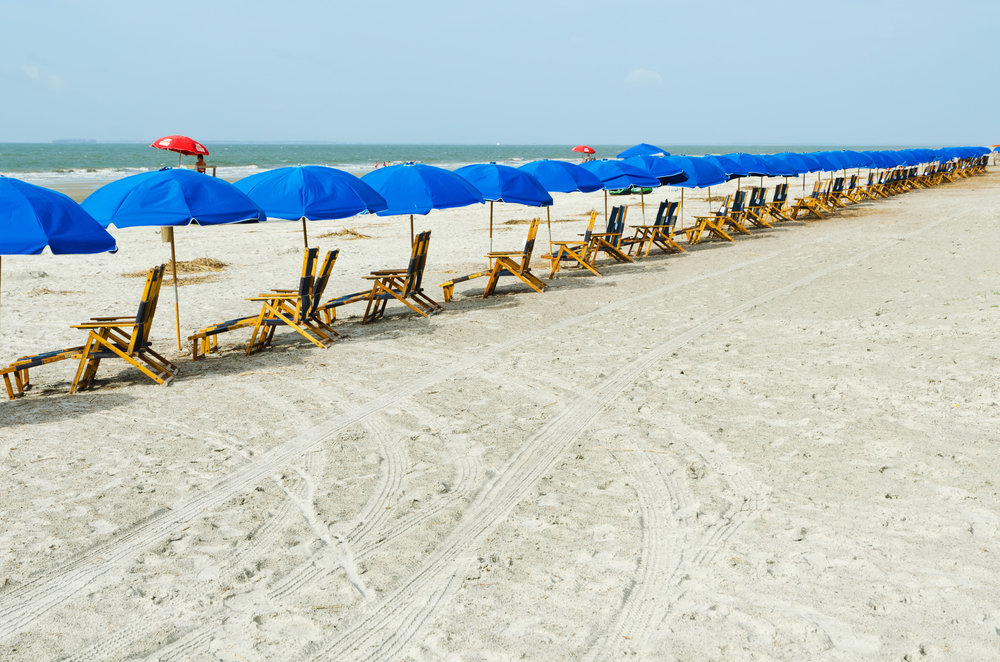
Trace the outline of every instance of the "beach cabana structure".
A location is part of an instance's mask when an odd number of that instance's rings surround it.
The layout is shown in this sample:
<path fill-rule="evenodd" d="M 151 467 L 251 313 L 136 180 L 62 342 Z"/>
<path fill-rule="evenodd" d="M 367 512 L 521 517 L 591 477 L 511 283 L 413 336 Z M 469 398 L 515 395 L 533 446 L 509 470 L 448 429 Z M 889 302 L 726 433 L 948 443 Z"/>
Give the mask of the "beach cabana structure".
<path fill-rule="evenodd" d="M 597 176 L 578 165 L 564 161 L 543 159 L 522 165 L 518 169 L 527 172 L 537 179 L 548 193 L 559 192 L 563 193 L 580 192 L 587 193 L 603 189 L 603 184 Z M 547 206 L 546 211 L 550 248 L 552 242 L 550 210 L 552 206 Z"/>
<path fill-rule="evenodd" d="M 171 266 L 174 293 L 175 325 L 178 351 L 181 349 L 178 288 L 174 228 L 192 225 L 210 226 L 235 223 L 267 221 L 266 213 L 241 191 L 225 180 L 178 168 L 165 168 L 158 171 L 137 174 L 105 185 L 90 195 L 81 205 L 89 213 L 105 228 L 113 225 L 117 228 L 138 227 L 160 227 L 165 241 L 170 244 Z"/>
<path fill-rule="evenodd" d="M 616 158 L 623 159 L 627 159 L 638 156 L 651 156 L 655 157 L 670 156 L 670 153 L 663 149 L 646 143 L 640 143 L 618 154 Z"/>
<path fill-rule="evenodd" d="M 314 165 L 296 165 L 267 171 L 250 176 L 236 182 L 234 186 L 250 198 L 266 213 L 268 218 L 294 221 L 301 220 L 305 248 L 308 248 L 306 221 L 337 220 L 363 213 L 376 213 L 388 208 L 386 201 L 373 189 L 359 178 L 349 173 L 331 167 Z"/>
<path fill-rule="evenodd" d="M 411 245 L 415 240 L 413 215 L 427 215 L 431 210 L 462 207 L 477 203 L 485 203 L 482 194 L 471 184 L 451 171 L 419 163 L 408 162 L 374 170 L 360 178 L 385 200 L 387 208 L 377 212 L 378 216 L 410 215 Z"/>
<path fill-rule="evenodd" d="M 608 221 L 607 196 L 607 191 L 625 189 L 635 186 L 642 188 L 655 188 L 660 186 L 659 180 L 649 175 L 641 169 L 621 161 L 604 159 L 587 162 L 580 166 L 589 171 L 601 180 L 604 191 L 605 220 Z"/>
<path fill-rule="evenodd" d="M 40 255 L 47 247 L 52 254 L 92 254 L 117 251 L 116 240 L 92 216 L 66 195 L 16 179 L 0 176 L 0 276 L 2 276 L 2 256 Z M 25 377 L 27 368 L 75 357 L 84 348 L 80 347 L 34 356 L 23 369 Z M 19 379 L 18 371 L 7 368 L 0 371 L 3 375 L 9 398 L 15 398 L 9 376 L 12 372 Z M 18 381 L 18 392 L 22 393 L 24 384 Z"/>

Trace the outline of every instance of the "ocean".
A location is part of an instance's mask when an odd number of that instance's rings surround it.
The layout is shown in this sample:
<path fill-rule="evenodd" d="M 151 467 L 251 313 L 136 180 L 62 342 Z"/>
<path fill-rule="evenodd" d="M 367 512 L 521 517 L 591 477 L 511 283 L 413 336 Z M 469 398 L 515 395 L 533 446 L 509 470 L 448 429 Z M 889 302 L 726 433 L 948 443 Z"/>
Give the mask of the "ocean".
<path fill-rule="evenodd" d="M 579 161 L 582 155 L 572 152 L 570 145 L 419 145 L 335 144 L 205 143 L 209 151 L 208 164 L 218 168 L 217 175 L 233 181 L 265 170 L 298 164 L 331 166 L 362 176 L 376 165 L 414 161 L 451 169 L 474 163 L 494 162 L 514 166 L 543 158 Z M 47 187 L 100 185 L 131 175 L 177 164 L 177 154 L 153 148 L 143 143 L 0 143 L 0 175 L 18 178 Z M 660 145 L 672 154 L 702 155 L 707 153 L 722 154 L 733 152 L 774 153 L 785 151 L 803 152 L 830 149 L 899 149 L 907 146 L 892 147 L 801 145 Z M 631 145 L 591 145 L 597 152 L 596 157 L 613 157 Z M 184 156 L 182 162 L 192 166 L 196 157 Z"/>

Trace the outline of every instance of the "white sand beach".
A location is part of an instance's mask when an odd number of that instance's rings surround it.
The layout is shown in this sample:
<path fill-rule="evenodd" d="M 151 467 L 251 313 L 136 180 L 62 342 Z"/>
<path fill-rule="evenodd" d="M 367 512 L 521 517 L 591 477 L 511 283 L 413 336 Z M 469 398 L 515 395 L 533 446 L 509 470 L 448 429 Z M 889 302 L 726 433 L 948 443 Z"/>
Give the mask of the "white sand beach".
<path fill-rule="evenodd" d="M 69 361 L 35 369 L 27 396 L 0 406 L 0 660 L 82 660 L 546 660 L 1000 660 L 1000 362 L 1000 263 L 993 237 L 1000 222 L 1000 173 L 988 174 L 849 208 L 827 220 L 785 223 L 727 244 L 712 242 L 622 265 L 601 260 L 602 277 L 564 270 L 541 295 L 508 278 L 495 298 L 481 299 L 485 279 L 461 284 L 443 312 L 426 320 L 391 302 L 385 320 L 362 326 L 362 304 L 340 309 L 339 340 L 325 351 L 282 329 L 270 350 L 245 358 L 246 329 L 220 336 L 221 350 L 196 363 L 174 345 L 173 290 L 164 285 L 152 334 L 153 346 L 181 366 L 174 383 L 161 388 L 122 362 L 104 361 L 94 390 L 67 395 L 76 366 Z M 0 360 L 82 343 L 83 333 L 68 327 L 94 316 L 135 313 L 146 269 L 170 258 L 158 229 L 118 230 L 119 254 L 3 258 Z M 178 260 L 212 257 L 229 265 L 223 271 L 189 276 L 179 292 L 183 332 L 259 310 L 243 298 L 297 283 L 303 249 L 300 224 L 270 221 L 259 225 L 176 229 Z M 359 217 L 309 225 L 311 244 L 341 250 L 326 295 L 359 291 L 369 270 L 407 265 L 409 218 Z M 440 301 L 439 282 L 484 268 L 489 207 L 476 206 L 417 217 L 416 228 L 433 230 L 424 287 Z M 555 194 L 553 237 L 573 240 L 605 200 L 599 194 Z M 496 206 L 494 248 L 520 249 L 533 208 Z M 659 189 L 645 198 L 648 221 L 664 196 L 679 198 L 679 189 Z M 685 192 L 688 214 L 706 212 L 705 191 Z M 536 274 L 547 275 L 545 226 L 537 237 Z M 627 225 L 640 222 L 639 197 L 610 199 L 630 206 Z M 347 228 L 373 238 L 321 237 Z"/>

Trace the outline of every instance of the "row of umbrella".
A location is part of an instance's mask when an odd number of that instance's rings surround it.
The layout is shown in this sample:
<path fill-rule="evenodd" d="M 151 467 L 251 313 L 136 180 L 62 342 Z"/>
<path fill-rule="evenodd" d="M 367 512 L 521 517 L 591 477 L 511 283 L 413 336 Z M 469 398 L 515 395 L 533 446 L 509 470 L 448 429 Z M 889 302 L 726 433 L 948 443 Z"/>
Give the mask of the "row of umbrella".
<path fill-rule="evenodd" d="M 424 164 L 410 163 L 379 169 L 360 177 L 326 166 L 296 166 L 259 173 L 233 184 L 187 170 L 170 168 L 128 177 L 100 188 L 79 205 L 61 194 L 14 179 L 0 177 L 0 255 L 38 254 L 47 246 L 56 254 L 83 254 L 117 250 L 114 238 L 105 229 L 111 225 L 117 227 L 156 226 L 168 228 L 175 295 L 175 325 L 180 349 L 180 329 L 173 227 L 267 221 L 271 219 L 301 220 L 307 246 L 306 221 L 343 219 L 361 213 L 410 216 L 412 239 L 414 215 L 490 201 L 490 243 L 494 201 L 549 208 L 553 205 L 552 192 L 586 192 L 671 185 L 683 188 L 709 187 L 743 176 L 795 176 L 802 172 L 830 171 L 853 167 L 883 168 L 977 156 L 990 151 L 975 147 L 871 152 L 819 152 L 808 154 L 751 155 L 742 153 L 702 157 L 673 156 L 655 146 L 643 144 L 622 153 L 622 160 L 598 160 L 577 165 L 562 161 L 540 160 L 515 168 L 494 163 L 470 165 L 453 172 Z"/>

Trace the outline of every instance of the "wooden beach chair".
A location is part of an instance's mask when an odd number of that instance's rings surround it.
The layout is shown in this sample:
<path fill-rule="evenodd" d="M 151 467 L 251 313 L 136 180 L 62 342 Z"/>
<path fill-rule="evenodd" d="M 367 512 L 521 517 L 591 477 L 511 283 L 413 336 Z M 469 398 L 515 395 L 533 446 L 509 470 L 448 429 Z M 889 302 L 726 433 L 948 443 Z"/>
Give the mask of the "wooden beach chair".
<path fill-rule="evenodd" d="M 271 344 L 276 328 L 287 326 L 318 347 L 327 348 L 339 334 L 321 319 L 318 313 L 319 303 L 324 292 L 339 251 L 329 251 L 319 272 L 316 267 L 319 248 L 306 248 L 299 288 L 295 290 L 275 290 L 246 299 L 261 303 L 261 311 L 255 319 L 254 327 L 245 352 L 246 356 L 262 350 Z"/>
<path fill-rule="evenodd" d="M 530 272 L 530 263 L 540 219 L 536 218 L 531 221 L 522 252 L 491 252 L 486 255 L 492 265 L 489 270 L 456 278 L 441 284 L 446 302 L 452 299 L 455 284 L 468 281 L 480 277 L 489 276 L 489 280 L 483 295 L 483 299 L 493 294 L 497 283 L 502 276 L 512 276 L 518 278 L 537 292 L 542 292 L 545 288 L 545 284 Z M 515 260 L 520 256 L 520 264 Z"/>
<path fill-rule="evenodd" d="M 80 363 L 69 393 L 87 388 L 92 381 L 101 360 L 107 358 L 123 358 L 159 384 L 169 383 L 178 371 L 178 367 L 152 350 L 148 338 L 155 311 L 164 272 L 164 265 L 159 265 L 148 272 L 137 313 L 133 316 L 97 317 L 86 323 L 70 327 L 89 330 L 86 345 L 19 358 L 0 372 L 4 378 L 8 395 L 11 399 L 22 396 L 30 387 L 30 369 L 69 359 L 79 359 Z M 12 376 L 16 390 L 11 385 Z"/>
<path fill-rule="evenodd" d="M 102 360 L 120 358 L 132 365 L 158 384 L 167 385 L 178 372 L 178 367 L 164 357 L 152 350 L 148 339 L 155 312 L 165 267 L 161 265 L 149 271 L 138 311 L 134 316 L 92 317 L 90 322 L 71 327 L 88 330 L 88 338 L 81 354 L 79 366 L 70 390 L 71 394 L 90 387 Z"/>
<path fill-rule="evenodd" d="M 684 233 L 689 244 L 693 245 L 699 243 L 704 233 L 708 232 L 721 239 L 731 242 L 735 240 L 725 232 L 724 227 L 725 219 L 728 213 L 731 195 L 727 195 L 724 199 L 718 210 L 713 214 L 706 216 L 694 216 L 695 224 L 687 228 L 682 228 L 680 231 Z"/>
<path fill-rule="evenodd" d="M 648 225 L 631 226 L 635 231 L 633 237 L 622 240 L 620 246 L 627 246 L 629 255 L 633 255 L 633 249 L 636 255 L 646 257 L 654 245 L 666 253 L 685 252 L 684 248 L 677 244 L 673 237 L 676 226 L 678 203 L 664 200 L 659 206 L 654 224 Z"/>
<path fill-rule="evenodd" d="M 352 303 L 367 302 L 366 310 L 362 323 L 367 324 L 382 318 L 388 301 L 394 299 L 402 303 L 425 318 L 442 310 L 440 305 L 423 292 L 422 281 L 430 241 L 431 231 L 418 233 L 412 245 L 411 257 L 407 269 L 391 269 L 375 271 L 364 278 L 373 282 L 370 290 L 346 295 L 329 300 L 318 308 L 318 312 L 323 315 L 327 324 L 332 323 L 336 315 L 336 308 Z"/>
<path fill-rule="evenodd" d="M 817 180 L 809 197 L 803 198 L 797 198 L 795 202 L 790 209 L 790 216 L 794 221 L 800 211 L 806 211 L 820 219 L 824 218 L 823 213 L 826 209 L 821 203 L 821 194 L 824 186 L 822 181 Z"/>
<path fill-rule="evenodd" d="M 775 222 L 782 221 L 790 221 L 794 220 L 786 213 L 785 205 L 788 197 L 788 184 L 784 183 L 776 186 L 773 194 L 772 201 L 767 204 L 766 212 Z"/>
<path fill-rule="evenodd" d="M 843 199 L 843 195 L 845 182 L 845 177 L 839 177 L 834 179 L 832 185 L 826 198 L 828 205 L 832 208 L 843 208 L 847 206 Z"/>
<path fill-rule="evenodd" d="M 550 260 L 550 272 L 549 279 L 551 280 L 560 269 L 563 261 L 574 262 L 579 266 L 588 270 L 596 276 L 601 276 L 600 272 L 590 263 L 588 252 L 590 246 L 590 242 L 597 216 L 597 211 L 591 211 L 588 227 L 581 240 L 555 241 L 550 242 L 550 253 L 542 257 Z"/>
<path fill-rule="evenodd" d="M 862 199 L 859 193 L 858 184 L 858 175 L 851 175 L 848 185 L 841 194 L 842 198 L 846 199 L 852 203 L 856 204 L 860 203 Z"/>
<path fill-rule="evenodd" d="M 753 187 L 745 208 L 745 219 L 757 227 L 762 228 L 773 228 L 768 219 L 766 196 L 768 187 Z"/>
<path fill-rule="evenodd" d="M 229 320 L 203 328 L 188 336 L 188 340 L 192 342 L 192 360 L 198 360 L 210 352 L 218 348 L 218 335 L 237 329 L 257 326 L 259 314 Z M 339 254 L 339 249 L 327 253 L 316 280 L 314 284 L 315 300 L 319 301 Z M 310 269 L 309 262 L 315 264 L 316 254 L 310 253 L 310 249 L 306 249 L 303 260 L 302 273 Z M 290 294 L 297 290 L 275 289 L 270 292 L 278 294 Z M 300 292 L 303 285 L 300 277 Z"/>
<path fill-rule="evenodd" d="M 626 253 L 620 247 L 624 230 L 624 225 L 628 210 L 628 205 L 613 207 L 605 233 L 591 233 L 589 254 L 592 264 L 601 252 L 619 262 L 631 262 L 635 261 Z"/>
<path fill-rule="evenodd" d="M 744 190 L 739 190 L 733 195 L 732 202 L 727 211 L 723 223 L 741 234 L 750 235 L 751 233 L 745 224 L 745 219 L 746 215 L 745 208 L 745 200 L 748 192 Z"/>

